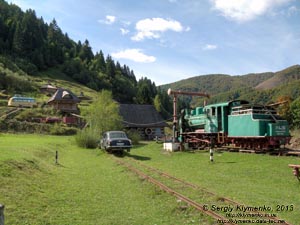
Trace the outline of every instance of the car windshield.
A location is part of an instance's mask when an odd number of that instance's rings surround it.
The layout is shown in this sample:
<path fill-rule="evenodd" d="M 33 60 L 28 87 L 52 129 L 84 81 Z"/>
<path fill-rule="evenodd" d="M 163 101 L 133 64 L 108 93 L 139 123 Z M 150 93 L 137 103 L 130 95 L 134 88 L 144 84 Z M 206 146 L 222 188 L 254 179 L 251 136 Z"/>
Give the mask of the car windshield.
<path fill-rule="evenodd" d="M 110 133 L 109 136 L 111 138 L 127 138 L 126 134 L 122 132 L 117 132 L 115 133 Z"/>

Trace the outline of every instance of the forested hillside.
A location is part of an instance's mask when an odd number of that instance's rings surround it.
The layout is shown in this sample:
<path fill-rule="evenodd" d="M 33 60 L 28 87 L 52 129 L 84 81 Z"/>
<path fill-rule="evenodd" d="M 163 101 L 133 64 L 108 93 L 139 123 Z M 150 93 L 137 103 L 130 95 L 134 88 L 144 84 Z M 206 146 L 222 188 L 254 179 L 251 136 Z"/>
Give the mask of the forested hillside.
<path fill-rule="evenodd" d="M 197 91 L 209 93 L 212 97 L 210 100 L 211 103 L 242 98 L 249 100 L 255 103 L 260 103 L 265 104 L 276 101 L 277 98 L 284 96 L 289 96 L 294 99 L 300 96 L 300 92 L 297 83 L 300 82 L 300 65 L 296 65 L 277 72 L 270 72 L 244 75 L 240 76 L 220 75 L 221 74 L 204 75 L 190 78 L 173 83 L 161 86 L 162 89 L 166 90 L 169 88 L 181 90 Z M 191 104 L 200 104 L 199 101 L 195 100 L 200 98 L 194 98 Z"/>
<path fill-rule="evenodd" d="M 260 90 L 266 90 L 278 87 L 279 86 L 286 84 L 288 84 L 297 80 L 300 80 L 300 67 L 299 65 L 295 65 L 275 73 L 271 78 L 266 80 L 255 87 L 255 89 Z"/>
<path fill-rule="evenodd" d="M 96 91 L 105 90 L 111 91 L 114 99 L 121 103 L 154 104 L 156 108 L 166 118 L 172 114 L 172 102 L 167 93 L 168 88 L 179 90 L 205 92 L 211 95 L 209 103 L 239 99 L 244 99 L 255 103 L 268 104 L 288 99 L 289 104 L 296 106 L 300 100 L 300 66 L 296 65 L 275 73 L 271 72 L 233 76 L 221 74 L 205 75 L 194 77 L 158 87 L 149 79 L 145 77 L 137 81 L 134 72 L 127 66 L 114 61 L 110 55 L 105 56 L 101 50 L 94 54 L 88 40 L 80 41 L 73 41 L 68 35 L 61 30 L 55 19 L 47 24 L 42 17 L 38 17 L 32 8 L 24 12 L 16 5 L 0 0 L 0 91 L 6 91 L 8 95 L 32 93 L 37 92 L 38 85 L 32 82 L 32 77 L 45 80 L 50 77 L 54 79 L 65 80 L 83 85 Z M 186 97 L 179 100 L 179 109 L 188 105 L 196 106 L 201 105 L 203 99 Z M 292 118 L 290 111 L 285 110 L 286 117 Z"/>
<path fill-rule="evenodd" d="M 13 4 L 9 4 L 3 0 L 0 0 L 0 63 L 2 63 L 2 68 L 6 68 L 19 75 L 26 74 L 33 76 L 39 77 L 50 72 L 51 76 L 60 79 L 66 79 L 77 82 L 97 91 L 104 89 L 112 91 L 114 99 L 120 102 L 135 103 L 152 104 L 157 93 L 155 83 L 145 77 L 137 81 L 134 72 L 127 66 L 114 61 L 110 55 L 105 56 L 101 50 L 94 54 L 88 40 L 80 41 L 75 41 L 69 38 L 68 34 L 63 32 L 54 18 L 48 25 L 43 19 L 38 17 L 32 8 L 24 12 L 17 6 Z M 3 70 L 1 71 L 0 89 L 6 89 L 8 85 L 6 81 L 10 80 L 9 75 Z M 23 90 L 16 87 L 19 94 L 28 91 L 28 88 Z M 14 87 L 9 88 L 10 94 L 14 93 Z"/>

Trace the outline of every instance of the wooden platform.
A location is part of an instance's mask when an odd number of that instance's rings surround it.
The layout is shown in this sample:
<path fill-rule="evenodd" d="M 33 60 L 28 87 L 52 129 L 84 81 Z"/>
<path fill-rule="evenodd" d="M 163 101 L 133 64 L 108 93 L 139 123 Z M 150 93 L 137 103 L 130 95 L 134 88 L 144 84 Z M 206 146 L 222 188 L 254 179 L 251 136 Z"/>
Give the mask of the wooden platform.
<path fill-rule="evenodd" d="M 291 155 L 300 156 L 300 151 L 288 151 L 284 154 L 287 155 Z"/>
<path fill-rule="evenodd" d="M 293 174 L 298 180 L 299 182 L 300 180 L 300 175 L 299 171 L 300 165 L 294 164 L 289 164 L 288 166 L 291 168 L 293 168 Z"/>
<path fill-rule="evenodd" d="M 298 168 L 299 170 L 300 166 L 300 165 L 294 164 L 289 164 L 288 166 L 292 168 Z"/>
<path fill-rule="evenodd" d="M 256 153 L 256 151 L 254 150 L 240 149 L 239 152 L 244 153 Z"/>

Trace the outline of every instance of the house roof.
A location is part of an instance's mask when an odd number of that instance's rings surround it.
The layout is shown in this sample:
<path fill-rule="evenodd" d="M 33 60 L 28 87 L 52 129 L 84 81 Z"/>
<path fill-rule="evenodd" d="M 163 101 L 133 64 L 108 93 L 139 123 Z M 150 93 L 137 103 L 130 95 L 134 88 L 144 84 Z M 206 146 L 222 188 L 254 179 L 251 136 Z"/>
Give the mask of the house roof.
<path fill-rule="evenodd" d="M 153 105 L 149 105 L 127 104 L 120 104 L 120 114 L 123 118 L 123 123 L 125 127 L 163 127 L 167 126 L 167 125 L 164 120 L 159 113 L 158 113 Z"/>
<path fill-rule="evenodd" d="M 48 103 L 55 102 L 53 101 L 66 102 L 71 102 L 76 103 L 80 102 L 80 99 L 73 93 L 70 90 L 59 88 L 52 96 L 48 101 Z"/>
<path fill-rule="evenodd" d="M 52 89 L 57 90 L 58 88 L 50 84 L 46 84 L 42 86 L 41 85 L 40 89 Z"/>

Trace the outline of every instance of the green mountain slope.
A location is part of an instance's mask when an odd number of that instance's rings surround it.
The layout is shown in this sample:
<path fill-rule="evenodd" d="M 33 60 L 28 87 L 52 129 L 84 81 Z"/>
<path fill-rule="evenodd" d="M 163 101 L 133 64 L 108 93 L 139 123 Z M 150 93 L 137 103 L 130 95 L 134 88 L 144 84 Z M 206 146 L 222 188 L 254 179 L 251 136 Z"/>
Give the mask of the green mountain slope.
<path fill-rule="evenodd" d="M 256 88 L 258 90 L 266 90 L 278 87 L 278 86 L 292 82 L 300 79 L 300 65 L 295 65 L 278 72 L 277 72 L 269 79 L 257 85 Z"/>
<path fill-rule="evenodd" d="M 244 99 L 252 102 L 266 104 L 266 103 L 275 102 L 280 96 L 289 96 L 294 99 L 300 96 L 300 88 L 298 87 L 300 83 L 300 65 L 295 65 L 278 72 L 255 73 L 238 76 L 223 75 L 217 74 L 197 76 L 161 86 L 164 91 L 170 88 L 174 90 L 181 90 L 188 91 L 205 92 L 211 95 L 209 102 L 212 103 L 237 99 Z M 184 99 L 189 100 L 193 106 L 202 104 L 203 99 L 198 97 L 185 97 Z"/>
<path fill-rule="evenodd" d="M 206 92 L 212 95 L 215 95 L 224 92 L 232 91 L 243 88 L 247 88 L 249 87 L 254 88 L 262 82 L 270 78 L 275 74 L 271 73 L 262 73 L 260 74 L 251 74 L 240 76 L 233 76 L 222 74 L 215 74 L 198 76 L 182 80 L 172 83 L 160 86 L 161 88 L 166 90 L 169 88 L 176 90 L 196 91 L 199 92 Z"/>

